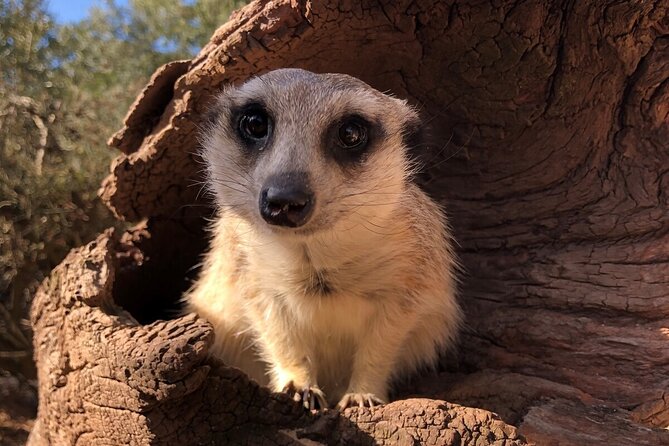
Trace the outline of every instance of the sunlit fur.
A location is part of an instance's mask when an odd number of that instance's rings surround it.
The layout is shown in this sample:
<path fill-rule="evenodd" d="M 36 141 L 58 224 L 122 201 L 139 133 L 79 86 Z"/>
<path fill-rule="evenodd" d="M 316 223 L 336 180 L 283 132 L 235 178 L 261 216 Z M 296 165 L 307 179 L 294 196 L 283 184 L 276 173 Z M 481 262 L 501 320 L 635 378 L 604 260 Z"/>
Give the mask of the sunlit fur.
<path fill-rule="evenodd" d="M 412 166 L 403 142 L 406 131 L 419 123 L 416 112 L 404 101 L 382 94 L 357 79 L 341 74 L 318 75 L 302 70 L 284 68 L 252 79 L 238 88 L 229 87 L 221 93 L 214 108 L 214 119 L 203 135 L 203 157 L 207 172 L 207 185 L 219 209 L 211 228 L 211 247 L 203 262 L 201 275 L 186 296 L 188 311 L 195 311 L 213 324 L 216 338 L 212 353 L 278 392 L 292 383 L 297 389 L 321 387 L 331 404 L 342 400 L 342 406 L 376 400 L 387 401 L 391 381 L 435 362 L 439 353 L 454 344 L 461 314 L 455 298 L 454 257 L 445 218 L 439 207 L 411 182 Z M 306 171 L 316 196 L 314 213 L 304 227 L 290 229 L 268 225 L 260 216 L 257 198 L 267 177 L 286 171 Z M 385 138 L 358 164 L 343 167 L 326 155 L 322 138 L 325 129 L 344 114 L 356 113 L 383 124 Z M 231 118 L 231 108 L 260 99 L 275 118 L 272 141 L 254 160 L 244 153 Z M 326 281 L 329 292 L 323 292 L 317 285 Z"/>

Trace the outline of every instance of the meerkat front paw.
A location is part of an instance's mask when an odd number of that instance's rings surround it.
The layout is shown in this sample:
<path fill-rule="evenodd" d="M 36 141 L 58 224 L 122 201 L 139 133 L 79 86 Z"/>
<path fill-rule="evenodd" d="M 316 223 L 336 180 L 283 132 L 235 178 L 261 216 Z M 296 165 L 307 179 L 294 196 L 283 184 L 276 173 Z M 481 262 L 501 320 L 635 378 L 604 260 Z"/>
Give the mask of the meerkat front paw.
<path fill-rule="evenodd" d="M 340 410 L 343 410 L 348 407 L 373 407 L 387 403 L 386 401 L 372 393 L 359 393 L 353 392 L 351 393 L 346 393 L 339 402 L 336 407 Z"/>
<path fill-rule="evenodd" d="M 292 397 L 293 400 L 297 402 L 301 402 L 304 407 L 309 410 L 323 410 L 329 407 L 326 397 L 323 391 L 316 386 L 312 386 L 296 387 L 292 381 L 284 387 L 282 391 Z"/>

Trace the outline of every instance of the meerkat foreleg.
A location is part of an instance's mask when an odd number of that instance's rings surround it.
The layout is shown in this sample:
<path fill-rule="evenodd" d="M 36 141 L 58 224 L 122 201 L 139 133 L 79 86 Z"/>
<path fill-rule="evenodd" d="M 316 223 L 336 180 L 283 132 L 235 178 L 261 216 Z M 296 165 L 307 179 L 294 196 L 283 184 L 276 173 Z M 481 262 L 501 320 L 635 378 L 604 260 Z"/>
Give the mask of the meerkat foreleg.
<path fill-rule="evenodd" d="M 357 350 L 354 359 L 351 378 L 346 392 L 337 405 L 338 409 L 342 410 L 350 406 L 371 407 L 388 402 L 388 386 L 403 345 L 410 331 L 414 324 L 415 316 L 403 314 L 392 317 L 385 315 L 379 315 L 365 335 L 360 337 Z"/>
<path fill-rule="evenodd" d="M 288 321 L 279 316 L 268 319 L 259 334 L 259 341 L 263 358 L 269 364 L 270 388 L 276 392 L 283 392 L 289 394 L 295 401 L 302 402 L 306 409 L 322 409 L 328 407 L 326 396 L 317 383 L 317 369 L 306 347 L 298 336 L 292 336 L 296 332 L 288 326 Z"/>

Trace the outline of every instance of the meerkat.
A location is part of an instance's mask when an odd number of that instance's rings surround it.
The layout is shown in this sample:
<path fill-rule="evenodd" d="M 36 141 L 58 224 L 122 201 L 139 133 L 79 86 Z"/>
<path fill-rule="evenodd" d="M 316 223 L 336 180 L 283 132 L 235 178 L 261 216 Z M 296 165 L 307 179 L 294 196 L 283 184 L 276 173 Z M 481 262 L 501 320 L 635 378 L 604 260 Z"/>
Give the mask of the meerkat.
<path fill-rule="evenodd" d="M 408 153 L 408 142 L 421 124 L 417 112 L 407 102 L 382 93 L 356 78 L 342 74 L 318 74 L 298 69 L 279 69 L 251 79 L 239 87 L 228 86 L 219 94 L 201 139 L 207 186 L 218 210 L 211 226 L 211 248 L 204 258 L 200 275 L 185 296 L 187 310 L 196 312 L 213 324 L 215 336 L 212 354 L 277 392 L 286 392 L 312 410 L 330 407 L 373 406 L 387 402 L 392 381 L 434 364 L 440 353 L 454 343 L 462 315 L 455 296 L 455 258 L 444 212 L 412 181 L 416 168 Z"/>

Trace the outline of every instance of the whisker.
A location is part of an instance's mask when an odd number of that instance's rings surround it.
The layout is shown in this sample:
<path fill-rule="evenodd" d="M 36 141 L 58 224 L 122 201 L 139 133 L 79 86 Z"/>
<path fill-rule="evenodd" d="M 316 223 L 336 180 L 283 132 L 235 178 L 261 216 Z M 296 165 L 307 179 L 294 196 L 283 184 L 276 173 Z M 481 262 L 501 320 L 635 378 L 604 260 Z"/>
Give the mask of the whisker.
<path fill-rule="evenodd" d="M 232 159 L 225 159 L 235 165 L 239 169 L 234 172 L 244 177 L 247 181 L 251 182 L 252 178 L 238 162 Z M 230 166 L 213 163 L 205 163 L 209 167 L 213 167 L 222 170 L 227 170 Z M 221 172 L 215 172 L 218 173 L 223 173 Z"/>
<path fill-rule="evenodd" d="M 452 141 L 454 136 L 454 131 L 453 133 L 452 131 L 450 136 L 444 145 L 428 160 L 423 161 L 424 166 L 421 167 L 421 168 L 426 166 L 430 164 L 436 160 L 439 156 L 441 156 Z"/>
<path fill-rule="evenodd" d="M 430 166 L 431 169 L 435 168 L 446 162 L 455 156 L 463 150 L 471 140 L 471 139 L 473 135 L 474 129 L 472 129 L 466 142 L 455 152 L 448 157 L 441 161 L 435 165 Z"/>
<path fill-rule="evenodd" d="M 228 176 L 224 176 L 223 178 L 216 177 L 212 177 L 209 181 L 218 182 L 223 182 L 227 184 L 233 184 L 238 185 L 245 188 L 250 191 L 248 184 L 240 182 Z"/>
<path fill-rule="evenodd" d="M 245 190 L 236 188 L 225 183 L 217 180 L 216 179 L 215 184 L 216 184 L 224 187 L 239 193 L 243 195 L 246 191 Z"/>
<path fill-rule="evenodd" d="M 368 202 L 364 203 L 360 203 L 356 204 L 352 203 L 345 203 L 341 205 L 341 207 L 349 209 L 353 208 L 374 207 L 394 205 L 395 205 L 399 202 Z"/>

